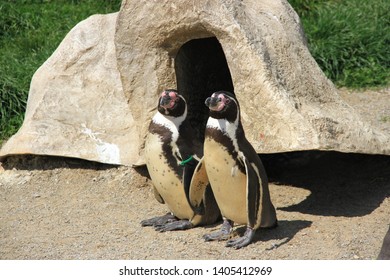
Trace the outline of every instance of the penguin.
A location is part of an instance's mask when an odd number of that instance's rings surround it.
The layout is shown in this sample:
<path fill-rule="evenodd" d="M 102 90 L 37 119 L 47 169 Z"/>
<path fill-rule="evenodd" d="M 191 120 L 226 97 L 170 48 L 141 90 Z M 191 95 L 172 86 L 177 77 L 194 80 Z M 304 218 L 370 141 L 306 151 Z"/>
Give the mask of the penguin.
<path fill-rule="evenodd" d="M 225 246 L 239 249 L 246 246 L 252 242 L 255 232 L 259 228 L 272 228 L 277 226 L 276 210 L 271 201 L 266 172 L 260 159 L 255 150 L 246 138 L 240 118 L 240 109 L 238 101 L 232 93 L 225 91 L 218 91 L 206 99 L 205 103 L 209 110 L 209 116 L 205 130 L 204 155 L 196 167 L 191 183 L 191 188 L 198 191 L 190 193 L 190 201 L 195 210 L 201 204 L 200 189 L 204 188 L 210 183 L 223 219 L 223 223 L 219 231 L 202 236 L 205 241 L 220 240 L 228 240 Z M 231 238 L 234 224 L 245 225 L 247 229 L 243 235 L 237 238 Z"/>
<path fill-rule="evenodd" d="M 154 187 L 154 194 L 157 201 L 167 205 L 170 212 L 166 215 L 141 221 L 141 226 L 154 226 L 156 230 L 162 232 L 176 230 L 184 230 L 199 225 L 214 224 L 220 217 L 220 213 L 212 192 L 209 186 L 202 190 L 202 194 L 197 193 L 200 198 L 202 204 L 195 212 L 189 202 L 190 183 L 194 170 L 197 165 L 199 159 L 202 155 L 202 144 L 195 140 L 194 133 L 187 118 L 187 103 L 183 96 L 173 89 L 167 89 L 162 92 L 158 101 L 157 111 L 151 121 L 148 130 L 148 134 L 145 143 L 145 153 L 146 165 Z"/>

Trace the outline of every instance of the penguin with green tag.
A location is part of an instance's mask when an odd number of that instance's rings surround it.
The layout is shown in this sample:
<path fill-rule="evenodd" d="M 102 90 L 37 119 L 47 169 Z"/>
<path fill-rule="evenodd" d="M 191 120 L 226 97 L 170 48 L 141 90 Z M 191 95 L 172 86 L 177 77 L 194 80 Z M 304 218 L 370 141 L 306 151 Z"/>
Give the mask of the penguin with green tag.
<path fill-rule="evenodd" d="M 266 173 L 259 156 L 246 138 L 240 118 L 240 109 L 238 101 L 232 93 L 224 91 L 212 93 L 212 96 L 206 99 L 205 103 L 209 108 L 209 116 L 205 130 L 204 155 L 196 167 L 191 184 L 190 201 L 195 209 L 203 203 L 200 195 L 209 182 L 223 218 L 223 223 L 220 230 L 203 236 L 206 241 L 219 240 L 228 240 L 226 246 L 238 249 L 248 245 L 252 242 L 255 232 L 259 228 L 271 228 L 277 225 L 276 211 L 271 201 Z M 235 239 L 231 239 L 234 224 L 245 225 L 247 229 L 243 235 Z"/>
<path fill-rule="evenodd" d="M 158 102 L 157 111 L 150 123 L 147 137 L 145 143 L 145 153 L 146 165 L 154 186 L 154 193 L 157 200 L 161 203 L 165 203 L 171 212 L 161 217 L 156 217 L 142 221 L 141 226 L 154 226 L 156 230 L 162 232 L 167 231 L 188 229 L 198 225 L 214 224 L 220 217 L 220 212 L 217 205 L 210 186 L 206 186 L 200 190 L 202 194 L 197 194 L 201 201 L 199 206 L 195 212 L 189 201 L 190 184 L 192 176 L 199 159 L 202 155 L 202 147 L 201 143 L 197 143 L 194 136 L 194 132 L 187 118 L 187 103 L 183 96 L 179 94 L 176 90 L 169 89 L 163 91 L 159 98 Z"/>

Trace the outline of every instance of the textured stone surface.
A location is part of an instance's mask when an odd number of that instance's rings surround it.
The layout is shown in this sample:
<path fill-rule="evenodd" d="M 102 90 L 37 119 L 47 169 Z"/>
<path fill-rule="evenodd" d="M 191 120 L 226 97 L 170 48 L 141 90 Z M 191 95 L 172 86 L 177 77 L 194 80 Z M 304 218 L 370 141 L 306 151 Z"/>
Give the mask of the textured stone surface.
<path fill-rule="evenodd" d="M 82 158 L 88 160 L 116 164 L 131 164 L 137 160 L 137 141 L 134 120 L 124 97 L 119 73 L 116 64 L 114 41 L 115 25 L 117 14 L 93 16 L 75 26 L 65 38 L 50 58 L 37 70 L 32 79 L 25 118 L 22 128 L 5 145 L 2 149 L 0 155 L 17 154 L 30 154 L 53 155 Z"/>
<path fill-rule="evenodd" d="M 25 121 L 20 131 L 8 141 L 1 151 L 0 156 L 25 153 L 69 156 L 109 163 L 126 164 L 143 164 L 143 145 L 149 121 L 155 112 L 157 96 L 165 88 L 176 88 L 188 99 L 190 119 L 197 129 L 199 140 L 202 140 L 207 111 L 203 101 L 214 91 L 223 89 L 234 91 L 240 103 L 243 124 L 248 139 L 259 153 L 270 153 L 312 149 L 379 154 L 390 154 L 390 136 L 376 131 L 363 121 L 355 111 L 341 100 L 334 85 L 326 78 L 308 51 L 298 16 L 285 0 L 258 0 L 140 1 L 124 0 L 118 14 L 91 17 L 78 25 L 70 32 L 56 51 L 33 77 Z"/>
<path fill-rule="evenodd" d="M 334 86 L 324 75 L 308 51 L 298 16 L 286 1 L 248 0 L 244 1 L 224 0 L 202 0 L 193 2 L 183 1 L 124 1 L 119 15 L 115 40 L 117 49 L 118 67 L 121 73 L 124 90 L 135 118 L 140 121 L 137 125 L 141 143 L 145 135 L 148 120 L 153 113 L 156 97 L 163 88 L 170 87 L 177 88 L 187 98 L 194 109 L 190 113 L 200 130 L 200 138 L 203 127 L 203 116 L 208 115 L 203 101 L 215 90 L 223 89 L 234 90 L 241 105 L 243 122 L 247 136 L 259 153 L 270 153 L 297 150 L 309 150 L 314 149 L 369 153 L 390 154 L 389 137 L 375 131 L 361 120 L 360 116 L 340 99 Z M 147 100 L 144 107 L 139 107 L 136 100 L 143 95 Z"/>

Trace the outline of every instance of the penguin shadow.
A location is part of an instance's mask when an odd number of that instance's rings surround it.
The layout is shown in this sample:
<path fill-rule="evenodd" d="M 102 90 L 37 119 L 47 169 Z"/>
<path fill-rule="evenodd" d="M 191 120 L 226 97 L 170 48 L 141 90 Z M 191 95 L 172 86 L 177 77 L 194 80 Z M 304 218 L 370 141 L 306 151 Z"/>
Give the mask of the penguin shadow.
<path fill-rule="evenodd" d="M 287 188 L 290 186 L 307 189 L 311 194 L 298 204 L 277 208 L 279 210 L 326 216 L 337 216 L 354 217 L 367 215 L 379 207 L 385 198 L 390 197 L 390 156 L 358 154 L 351 154 L 336 152 L 306 151 L 267 155 L 260 155 L 266 169 L 270 182 Z"/>
<path fill-rule="evenodd" d="M 149 180 L 151 180 L 151 178 L 147 168 L 146 165 L 141 165 L 143 166 L 136 166 L 132 168 L 141 176 L 148 179 Z"/>
<path fill-rule="evenodd" d="M 267 250 L 273 250 L 278 248 L 289 242 L 296 234 L 302 230 L 311 226 L 312 222 L 305 220 L 278 220 L 278 226 L 271 228 L 259 228 L 256 232 L 252 241 L 252 243 L 272 241 L 270 246 L 265 249 Z M 244 226 L 238 228 L 234 230 L 234 235 L 241 236 L 245 233 L 246 227 Z"/>

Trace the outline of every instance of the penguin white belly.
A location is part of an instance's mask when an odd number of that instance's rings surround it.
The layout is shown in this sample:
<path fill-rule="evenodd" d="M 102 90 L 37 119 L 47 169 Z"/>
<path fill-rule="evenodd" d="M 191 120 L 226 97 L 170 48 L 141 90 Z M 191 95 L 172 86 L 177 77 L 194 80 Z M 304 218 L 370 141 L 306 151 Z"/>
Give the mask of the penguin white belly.
<path fill-rule="evenodd" d="M 181 180 L 177 177 L 175 173 L 168 164 L 163 152 L 161 139 L 158 135 L 150 133 L 145 144 L 145 156 L 147 167 L 153 183 L 155 187 L 173 214 L 180 219 L 190 219 L 195 215 L 187 200 Z"/>
<path fill-rule="evenodd" d="M 248 220 L 247 210 L 246 185 L 246 175 L 241 172 L 232 157 L 228 152 L 225 147 L 216 142 L 210 138 L 206 138 L 204 145 L 204 159 L 208 177 L 217 203 L 223 216 L 239 224 L 247 224 Z"/>

